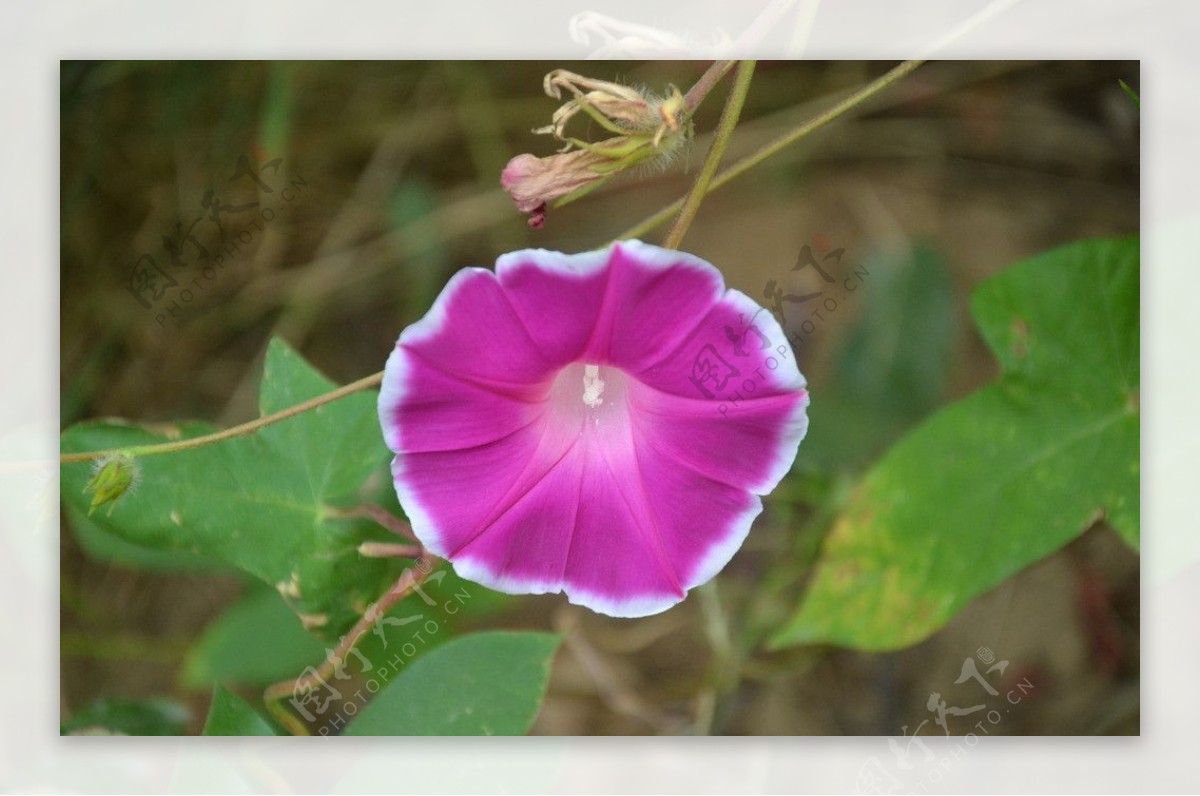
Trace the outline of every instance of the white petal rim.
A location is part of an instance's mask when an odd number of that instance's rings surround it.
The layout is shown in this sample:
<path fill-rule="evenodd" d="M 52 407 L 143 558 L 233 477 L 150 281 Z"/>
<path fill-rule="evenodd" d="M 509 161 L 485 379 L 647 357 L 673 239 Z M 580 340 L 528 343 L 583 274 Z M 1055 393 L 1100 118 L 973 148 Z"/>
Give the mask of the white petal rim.
<path fill-rule="evenodd" d="M 423 506 L 409 482 L 405 470 L 405 464 L 408 458 L 406 454 L 398 453 L 393 459 L 391 467 L 394 486 L 401 506 L 407 516 L 414 535 L 429 552 L 441 558 L 447 558 L 447 551 L 442 543 L 442 535 L 429 513 Z"/>
<path fill-rule="evenodd" d="M 395 453 L 401 450 L 400 429 L 394 418 L 389 416 L 401 405 L 406 393 L 406 383 L 409 370 L 407 362 L 407 354 L 398 343 L 386 361 L 378 399 L 378 414 L 386 446 Z"/>
<path fill-rule="evenodd" d="M 726 566 L 741 547 L 748 535 L 754 521 L 763 510 L 763 503 L 756 495 L 753 503 L 744 511 L 734 519 L 725 539 L 721 540 L 710 549 L 701 560 L 687 586 L 688 590 L 706 583 L 718 574 Z"/>
<path fill-rule="evenodd" d="M 467 267 L 456 272 L 448 281 L 425 316 L 405 329 L 399 337 L 398 344 L 416 344 L 434 336 L 443 328 L 448 316 L 448 307 L 453 297 L 469 279 L 481 276 L 495 280 L 495 275 L 490 269 L 478 267 Z"/>
<path fill-rule="evenodd" d="M 575 254 L 569 254 L 543 249 L 525 249 L 501 255 L 496 262 L 496 274 L 503 285 L 506 276 L 528 268 L 535 268 L 546 272 L 581 278 L 593 275 L 607 268 L 611 252 L 607 248 Z"/>

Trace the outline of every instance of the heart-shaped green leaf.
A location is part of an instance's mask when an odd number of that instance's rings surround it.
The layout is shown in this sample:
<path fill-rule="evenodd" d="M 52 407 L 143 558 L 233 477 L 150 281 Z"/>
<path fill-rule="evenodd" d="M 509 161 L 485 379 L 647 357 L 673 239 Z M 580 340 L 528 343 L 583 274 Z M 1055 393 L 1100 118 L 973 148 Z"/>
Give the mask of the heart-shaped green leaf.
<path fill-rule="evenodd" d="M 484 632 L 457 638 L 420 657 L 375 696 L 349 725 L 344 734 L 355 736 L 390 735 L 519 735 L 527 732 L 538 712 L 548 681 L 551 663 L 561 639 L 556 635 L 532 632 Z"/>
<path fill-rule="evenodd" d="M 1000 362 L 1002 374 L 995 383 L 939 411 L 902 439 L 873 467 L 828 538 L 815 577 L 798 613 L 774 639 L 774 645 L 825 642 L 872 650 L 893 649 L 918 642 L 943 625 L 970 600 L 1066 544 L 1098 520 L 1105 520 L 1135 549 L 1139 540 L 1139 241 L 1135 238 L 1079 242 L 1023 261 L 982 284 L 973 295 L 972 311 L 982 334 Z"/>
<path fill-rule="evenodd" d="M 179 452 L 136 457 L 138 476 L 135 488 L 91 514 L 90 521 L 104 532 L 146 549 L 188 552 L 225 561 L 265 581 L 280 592 L 309 628 L 328 639 L 342 634 L 400 573 L 402 562 L 363 558 L 356 549 L 364 539 L 393 540 L 388 533 L 368 522 L 331 517 L 330 507 L 361 502 L 360 491 L 388 456 L 378 424 L 375 391 L 357 393 L 264 428 L 251 435 Z M 260 395 L 260 408 L 264 416 L 326 392 L 336 387 L 277 339 L 268 349 Z M 114 421 L 91 421 L 72 426 L 62 436 L 62 451 L 69 452 L 146 445 L 211 433 L 212 427 L 190 421 L 170 428 L 147 428 Z M 62 464 L 62 496 L 74 516 L 87 514 L 90 499 L 82 492 L 94 469 L 87 463 Z"/>

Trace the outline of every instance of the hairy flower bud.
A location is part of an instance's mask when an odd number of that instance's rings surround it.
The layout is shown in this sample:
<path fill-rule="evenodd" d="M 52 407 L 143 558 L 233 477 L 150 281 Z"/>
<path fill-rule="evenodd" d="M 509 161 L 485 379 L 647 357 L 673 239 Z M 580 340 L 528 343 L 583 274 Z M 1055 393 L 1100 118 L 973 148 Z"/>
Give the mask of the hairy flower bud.
<path fill-rule="evenodd" d="M 572 96 L 554 112 L 550 125 L 535 129 L 535 133 L 551 135 L 564 143 L 558 154 L 540 158 L 530 154 L 521 154 L 510 160 L 501 176 L 501 185 L 512 198 L 521 212 L 530 214 L 529 225 L 537 229 L 543 226 L 548 203 L 564 204 L 581 196 L 611 176 L 637 165 L 653 161 L 664 162 L 675 155 L 690 136 L 689 110 L 682 94 L 674 86 L 666 97 L 660 97 L 622 84 L 592 79 L 559 69 L 546 74 L 544 86 L 547 95 L 562 100 L 564 93 Z M 579 113 L 583 113 L 614 136 L 598 142 L 590 142 L 567 136 L 567 123 Z"/>
<path fill-rule="evenodd" d="M 88 512 L 89 516 L 99 506 L 113 503 L 123 495 L 135 487 L 139 476 L 138 468 L 133 458 L 123 454 L 116 454 L 98 461 L 93 475 L 83 490 L 84 494 L 92 493 L 92 498 Z M 110 515 L 113 506 L 109 505 Z"/>

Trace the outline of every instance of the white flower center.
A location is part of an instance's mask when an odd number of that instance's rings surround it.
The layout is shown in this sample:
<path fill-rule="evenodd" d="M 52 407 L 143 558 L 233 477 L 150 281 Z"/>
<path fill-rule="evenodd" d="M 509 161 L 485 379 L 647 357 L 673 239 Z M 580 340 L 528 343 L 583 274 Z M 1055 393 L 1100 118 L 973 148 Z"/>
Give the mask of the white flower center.
<path fill-rule="evenodd" d="M 583 432 L 613 439 L 620 446 L 627 445 L 632 380 L 620 368 L 598 363 L 574 362 L 563 367 L 548 386 L 548 421 L 564 435 L 563 439 L 576 437 Z"/>
<path fill-rule="evenodd" d="M 590 364 L 584 366 L 583 383 L 584 387 L 582 399 L 584 404 L 591 408 L 598 408 L 603 402 L 603 395 L 605 384 L 599 374 L 599 366 Z"/>

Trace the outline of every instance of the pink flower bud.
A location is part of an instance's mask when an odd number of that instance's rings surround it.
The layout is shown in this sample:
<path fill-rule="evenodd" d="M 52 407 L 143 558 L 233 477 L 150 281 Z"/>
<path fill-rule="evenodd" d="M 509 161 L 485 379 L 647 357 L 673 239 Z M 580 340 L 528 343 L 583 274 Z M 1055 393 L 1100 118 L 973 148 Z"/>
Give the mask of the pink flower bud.
<path fill-rule="evenodd" d="M 597 171 L 597 167 L 607 162 L 607 158 L 587 150 L 577 150 L 539 158 L 531 154 L 521 154 L 511 159 L 503 171 L 501 177 L 501 185 L 514 201 L 520 212 L 531 214 L 529 225 L 538 228 L 543 224 L 547 204 L 601 179 L 605 176 Z"/>

